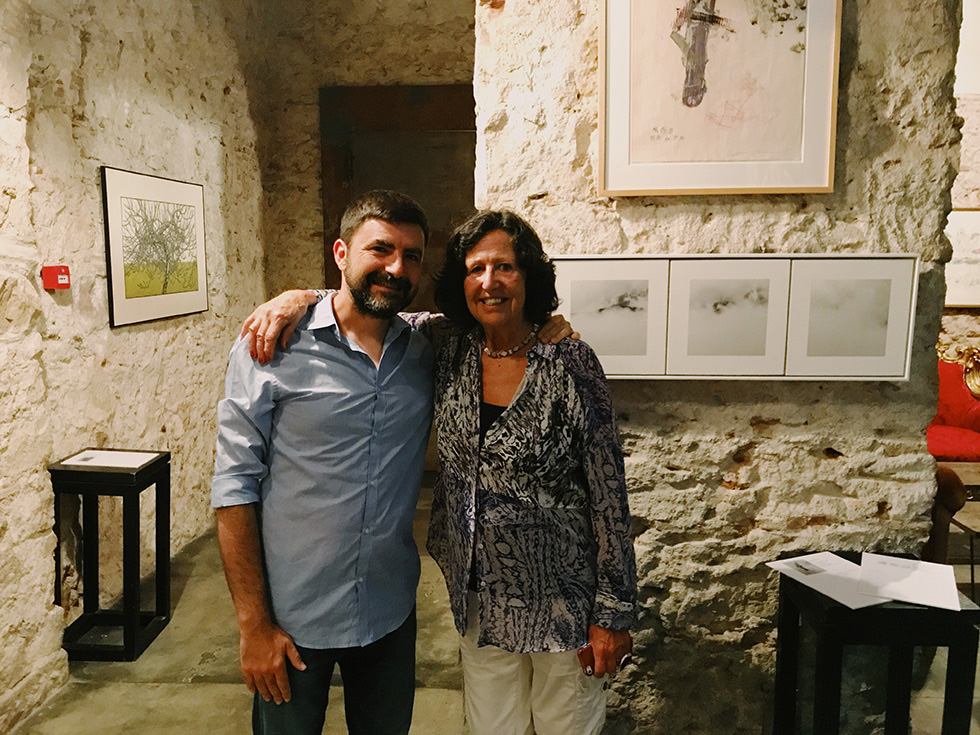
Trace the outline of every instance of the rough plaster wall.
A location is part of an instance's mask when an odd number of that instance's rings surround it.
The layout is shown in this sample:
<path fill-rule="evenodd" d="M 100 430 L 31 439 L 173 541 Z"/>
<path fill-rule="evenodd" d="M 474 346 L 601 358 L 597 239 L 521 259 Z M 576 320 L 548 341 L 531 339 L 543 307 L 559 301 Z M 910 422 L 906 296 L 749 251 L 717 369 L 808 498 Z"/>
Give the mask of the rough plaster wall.
<path fill-rule="evenodd" d="M 613 685 L 609 732 L 673 733 L 758 733 L 768 720 L 777 580 L 762 564 L 785 553 L 805 550 L 864 549 L 916 552 L 927 533 L 934 486 L 934 463 L 926 451 L 923 430 L 935 411 L 934 345 L 940 322 L 943 284 L 939 260 L 948 256 L 942 232 L 958 151 L 951 85 L 957 22 L 956 0 L 844 1 L 835 190 L 826 195 L 601 198 L 596 192 L 598 83 L 597 56 L 598 3 L 593 0 L 547 0 L 535 3 L 479 0 L 477 11 L 476 87 L 478 140 L 477 205 L 512 208 L 528 216 L 552 252 L 627 253 L 759 252 L 914 253 L 922 257 L 911 378 L 907 383 L 620 381 L 612 387 L 626 451 L 640 577 L 641 629 L 636 636 L 639 665 Z M 852 703 L 844 731 L 863 733 L 864 706 Z"/>
<path fill-rule="evenodd" d="M 263 30 L 263 40 L 253 48 L 260 52 L 246 68 L 254 115 L 260 127 L 259 147 L 266 198 L 266 285 L 270 295 L 289 287 L 323 284 L 323 227 L 321 199 L 318 90 L 325 85 L 371 86 L 376 85 L 467 83 L 473 74 L 473 0 L 442 0 L 438 2 L 411 0 L 322 1 L 287 0 L 268 5 L 255 21 Z"/>
<path fill-rule="evenodd" d="M 255 140 L 242 76 L 217 3 L 180 0 L 134 4 L 122 0 L 91 3 L 60 0 L 11 1 L 0 5 L 0 361 L 4 365 L 0 396 L 0 596 L 0 731 L 4 732 L 64 680 L 67 669 L 60 638 L 64 623 L 78 611 L 53 607 L 53 502 L 46 464 L 88 445 L 170 450 L 172 454 L 172 548 L 174 552 L 210 527 L 208 488 L 213 464 L 214 408 L 221 391 L 227 351 L 248 308 L 261 294 L 261 195 Z M 102 164 L 204 184 L 210 312 L 109 330 L 99 168 Z M 105 501 L 102 514 L 104 603 L 118 592 L 120 507 Z M 40 288 L 40 264 L 69 264 L 73 283 L 69 291 L 45 292 Z M 151 568 L 153 501 L 143 502 L 145 570 Z"/>

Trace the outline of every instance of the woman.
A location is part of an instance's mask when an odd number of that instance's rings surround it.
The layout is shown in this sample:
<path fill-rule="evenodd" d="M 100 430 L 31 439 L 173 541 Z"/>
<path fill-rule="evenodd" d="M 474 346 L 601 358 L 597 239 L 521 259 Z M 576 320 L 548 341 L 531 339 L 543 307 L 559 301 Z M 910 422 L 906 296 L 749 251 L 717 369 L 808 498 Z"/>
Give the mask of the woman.
<path fill-rule="evenodd" d="M 428 333 L 436 345 L 435 410 L 440 466 L 434 496 L 427 548 L 444 573 L 460 641 L 467 722 L 471 735 L 593 735 L 601 730 L 605 715 L 604 675 L 615 672 L 632 647 L 628 630 L 635 622 L 636 571 L 631 540 L 622 454 L 615 431 L 608 387 L 596 356 L 584 342 L 567 339 L 553 345 L 536 341 L 538 327 L 557 306 L 554 269 L 533 229 L 517 215 L 506 211 L 480 211 L 456 230 L 447 247 L 446 263 L 436 282 L 435 301 L 449 319 L 427 314 L 404 315 L 414 326 Z M 299 311 L 289 309 L 294 324 Z"/>
<path fill-rule="evenodd" d="M 548 346 L 534 340 L 539 325 L 557 305 L 554 271 L 534 230 L 520 217 L 507 211 L 480 212 L 457 229 L 448 245 L 446 264 L 437 281 L 435 299 L 449 321 L 427 323 L 437 346 L 435 421 L 441 465 L 434 496 L 428 547 L 446 577 L 456 627 L 460 633 L 467 718 L 473 735 L 508 733 L 598 733 L 604 720 L 603 674 L 614 672 L 631 645 L 628 630 L 635 622 L 635 572 L 621 450 L 616 437 L 608 388 L 596 356 L 584 342 L 569 340 Z M 583 676 L 575 650 L 591 643 L 593 676 Z"/>

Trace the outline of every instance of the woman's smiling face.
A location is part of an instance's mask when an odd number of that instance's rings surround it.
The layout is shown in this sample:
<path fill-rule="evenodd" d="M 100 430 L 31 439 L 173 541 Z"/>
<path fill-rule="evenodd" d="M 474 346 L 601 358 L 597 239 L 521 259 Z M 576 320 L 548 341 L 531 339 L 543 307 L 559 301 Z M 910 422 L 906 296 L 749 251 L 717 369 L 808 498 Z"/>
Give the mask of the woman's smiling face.
<path fill-rule="evenodd" d="M 502 230 L 495 230 L 482 237 L 465 256 L 466 274 L 464 280 L 464 292 L 470 313 L 485 328 L 512 328 L 524 321 L 523 311 L 525 299 L 525 275 L 519 268 L 511 237 Z"/>

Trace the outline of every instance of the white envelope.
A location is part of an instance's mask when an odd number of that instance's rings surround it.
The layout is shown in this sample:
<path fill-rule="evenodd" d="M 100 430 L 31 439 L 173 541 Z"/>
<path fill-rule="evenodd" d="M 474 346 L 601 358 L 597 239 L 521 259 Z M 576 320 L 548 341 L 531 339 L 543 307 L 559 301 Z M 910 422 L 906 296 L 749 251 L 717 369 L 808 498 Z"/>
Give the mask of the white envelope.
<path fill-rule="evenodd" d="M 954 610 L 961 609 L 952 566 L 864 552 L 862 556 L 860 585 L 859 589 L 862 593 L 889 597 L 905 602 Z"/>

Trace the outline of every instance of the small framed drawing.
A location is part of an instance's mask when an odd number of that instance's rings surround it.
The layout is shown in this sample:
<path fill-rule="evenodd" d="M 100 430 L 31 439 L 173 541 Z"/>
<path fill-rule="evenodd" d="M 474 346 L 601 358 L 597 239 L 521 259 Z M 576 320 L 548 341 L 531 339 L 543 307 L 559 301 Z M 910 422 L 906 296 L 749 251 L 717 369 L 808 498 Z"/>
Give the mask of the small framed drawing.
<path fill-rule="evenodd" d="M 600 135 L 599 190 L 605 196 L 737 193 L 828 192 L 833 186 L 841 0 L 783 3 L 724 3 L 713 0 L 648 1 L 636 0 L 604 0 L 600 38 Z"/>
<path fill-rule="evenodd" d="M 556 286 L 560 300 L 572 325 L 596 353 L 608 377 L 615 378 L 665 374 L 665 364 L 668 261 L 663 259 L 636 257 L 580 256 L 555 256 Z"/>
<path fill-rule="evenodd" d="M 203 186 L 102 166 L 110 324 L 114 327 L 208 310 L 205 249 Z"/>
<path fill-rule="evenodd" d="M 949 307 L 980 307 L 980 210 L 955 210 L 950 213 L 945 232 L 952 246 L 952 257 L 945 267 L 946 290 L 945 305 Z"/>
<path fill-rule="evenodd" d="M 790 263 L 783 259 L 713 259 L 678 260 L 671 262 L 667 344 L 667 373 L 674 375 L 711 375 L 720 376 L 743 375 L 770 376 L 783 374 Z"/>
<path fill-rule="evenodd" d="M 872 377 L 884 379 L 908 379 L 918 262 L 914 256 L 893 256 L 889 257 L 819 258 L 793 260 L 791 279 L 792 285 L 787 342 L 786 375 L 804 377 Z"/>

